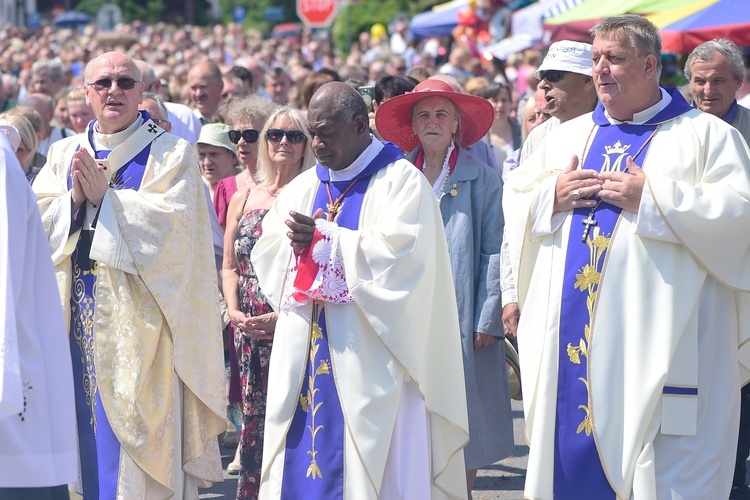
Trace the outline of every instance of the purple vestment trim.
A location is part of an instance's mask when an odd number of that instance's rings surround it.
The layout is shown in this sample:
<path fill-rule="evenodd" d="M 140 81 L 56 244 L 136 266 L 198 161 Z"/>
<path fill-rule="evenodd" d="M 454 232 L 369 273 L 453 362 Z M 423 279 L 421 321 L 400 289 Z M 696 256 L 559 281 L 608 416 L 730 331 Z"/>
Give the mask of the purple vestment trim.
<path fill-rule="evenodd" d="M 72 255 L 73 280 L 70 304 L 71 308 L 70 342 L 73 367 L 83 493 L 84 498 L 103 499 L 116 499 L 119 466 L 120 445 L 109 424 L 96 383 L 96 369 L 94 365 L 94 325 L 96 285 L 98 263 L 89 258 L 94 230 L 83 230 Z M 150 151 L 150 144 L 115 173 L 109 188 L 139 190 Z M 106 158 L 110 151 L 96 151 L 96 159 Z M 72 188 L 72 174 L 68 174 L 68 187 Z"/>
<path fill-rule="evenodd" d="M 313 305 L 313 321 L 308 349 L 306 367 L 299 403 L 296 408 L 290 428 L 287 434 L 281 496 L 285 500 L 313 499 L 330 500 L 343 498 L 345 427 L 344 416 L 335 383 L 334 369 L 331 360 L 328 332 L 324 302 L 315 301 Z M 363 199 L 372 175 L 389 164 L 403 157 L 399 149 L 390 143 L 385 143 L 383 149 L 356 178 L 357 182 L 346 194 L 335 222 L 342 228 L 358 229 Z M 330 183 L 331 194 L 336 200 L 354 179 L 341 182 L 330 182 L 330 171 L 318 164 L 316 170 L 321 181 L 312 210 L 313 214 L 319 207 L 325 211 L 330 200 L 325 184 Z"/>
<path fill-rule="evenodd" d="M 558 380 L 554 456 L 554 496 L 559 499 L 594 500 L 615 499 L 615 494 L 605 475 L 594 439 L 594 423 L 590 398 L 590 385 L 597 383 L 588 379 L 588 359 L 593 338 L 591 330 L 606 255 L 621 209 L 607 203 L 600 203 L 594 212 L 596 224 L 590 227 L 586 241 L 581 241 L 585 226 L 584 222 L 591 212 L 591 208 L 580 208 L 573 211 L 565 265 L 559 332 Z M 600 105 L 594 113 L 593 120 L 599 127 L 587 152 L 583 168 L 595 170 L 626 170 L 626 158 L 634 155 L 644 146 L 635 162 L 642 165 L 650 144 L 649 139 L 659 124 L 673 119 L 691 109 L 680 95 L 669 90 L 673 101 L 644 125 L 623 124 L 611 125 L 607 120 Z M 600 363 L 609 363 L 604 359 L 596 359 Z"/>

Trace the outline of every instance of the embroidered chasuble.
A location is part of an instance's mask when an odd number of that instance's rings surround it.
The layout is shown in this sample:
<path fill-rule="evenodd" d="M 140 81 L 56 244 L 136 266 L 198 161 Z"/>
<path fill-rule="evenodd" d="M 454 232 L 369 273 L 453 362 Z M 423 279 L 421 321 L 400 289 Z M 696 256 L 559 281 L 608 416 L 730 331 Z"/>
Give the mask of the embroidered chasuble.
<path fill-rule="evenodd" d="M 96 369 L 94 361 L 94 322 L 96 279 L 98 264 L 89 255 L 97 216 L 89 216 L 94 222 L 83 229 L 71 258 L 73 269 L 73 282 L 70 301 L 70 344 L 74 373 L 76 404 L 83 493 L 86 498 L 116 498 L 118 477 L 120 445 L 112 430 L 102 404 L 96 381 Z M 146 147 L 118 169 L 110 181 L 110 188 L 139 190 L 151 148 L 150 142 Z M 95 150 L 95 159 L 105 159 L 110 155 L 110 150 Z M 88 128 L 89 144 L 94 145 L 93 128 Z M 72 171 L 68 177 L 68 189 L 72 188 Z M 90 205 L 86 209 L 96 209 Z"/>
<path fill-rule="evenodd" d="M 598 291 L 602 281 L 609 245 L 622 210 L 615 206 L 597 199 L 599 203 L 593 208 L 587 207 L 574 209 L 571 222 L 566 255 L 559 328 L 559 351 L 554 455 L 554 496 L 561 499 L 594 500 L 615 499 L 615 494 L 602 467 L 593 434 L 592 407 L 589 390 L 596 381 L 589 381 L 588 358 Z M 600 106 L 594 113 L 594 125 L 585 146 L 583 168 L 600 172 L 627 171 L 627 158 L 632 156 L 634 163 L 647 169 L 646 159 L 651 140 L 661 123 L 672 119 L 684 111 L 681 106 L 668 106 L 644 124 L 610 124 Z"/>
<path fill-rule="evenodd" d="M 344 497 L 344 441 L 345 423 L 335 381 L 336 377 L 335 368 L 331 361 L 326 318 L 326 301 L 316 299 L 313 304 L 312 322 L 310 327 L 308 357 L 298 404 L 287 436 L 281 498 L 290 500 L 305 499 L 332 499 Z M 373 174 L 403 156 L 396 147 L 389 145 L 382 149 L 366 168 L 351 180 L 343 181 L 331 181 L 330 171 L 318 164 L 315 169 L 320 182 L 311 213 L 322 207 L 327 219 L 340 227 L 351 229 L 358 229 L 363 198 Z M 319 238 L 314 238 L 309 248 L 302 253 L 294 285 L 297 290 L 308 290 L 318 274 L 320 268 L 312 262 L 317 259 L 312 255 Z M 323 283 L 322 288 L 335 293 L 337 287 Z"/>

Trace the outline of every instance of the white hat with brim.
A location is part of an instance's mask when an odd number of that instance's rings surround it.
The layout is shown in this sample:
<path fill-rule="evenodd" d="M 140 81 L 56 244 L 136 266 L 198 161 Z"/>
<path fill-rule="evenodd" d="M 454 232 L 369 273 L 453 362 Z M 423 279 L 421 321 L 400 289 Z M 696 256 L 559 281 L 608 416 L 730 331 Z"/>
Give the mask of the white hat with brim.
<path fill-rule="evenodd" d="M 231 153 L 236 153 L 236 148 L 229 138 L 229 133 L 232 129 L 231 126 L 221 123 L 210 123 L 202 126 L 197 144 L 205 144 L 228 149 Z"/>
<path fill-rule="evenodd" d="M 564 40 L 552 44 L 549 48 L 545 58 L 535 73 L 537 80 L 542 78 L 541 74 L 546 71 L 555 70 L 563 71 L 581 74 L 588 76 L 592 76 L 593 72 L 592 51 L 592 45 L 587 43 Z"/>

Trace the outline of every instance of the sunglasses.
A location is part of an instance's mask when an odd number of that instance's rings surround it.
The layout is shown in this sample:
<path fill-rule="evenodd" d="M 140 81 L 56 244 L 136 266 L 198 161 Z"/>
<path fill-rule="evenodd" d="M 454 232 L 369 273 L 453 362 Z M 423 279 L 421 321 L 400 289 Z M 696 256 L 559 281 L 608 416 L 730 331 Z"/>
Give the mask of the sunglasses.
<path fill-rule="evenodd" d="M 545 80 L 550 83 L 555 83 L 559 81 L 564 77 L 567 72 L 559 70 L 547 70 L 549 71 L 544 71 L 540 73 L 540 79 Z"/>
<path fill-rule="evenodd" d="M 228 135 L 231 142 L 237 145 L 241 137 L 248 143 L 255 143 L 258 139 L 260 134 L 259 131 L 252 129 L 246 129 L 241 131 L 237 130 L 232 130 L 228 131 Z"/>
<path fill-rule="evenodd" d="M 281 129 L 272 128 L 267 130 L 265 135 L 268 140 L 275 143 L 280 142 L 286 135 L 287 141 L 291 144 L 298 144 L 302 143 L 307 140 L 307 136 L 302 131 L 298 130 L 290 130 L 286 131 Z"/>
<path fill-rule="evenodd" d="M 88 83 L 89 86 L 93 86 L 96 91 L 102 91 L 111 88 L 113 82 L 116 82 L 118 87 L 123 90 L 130 90 L 134 88 L 136 84 L 141 82 L 129 77 L 123 77 L 115 79 L 108 78 L 104 78 L 97 80 L 92 83 Z"/>

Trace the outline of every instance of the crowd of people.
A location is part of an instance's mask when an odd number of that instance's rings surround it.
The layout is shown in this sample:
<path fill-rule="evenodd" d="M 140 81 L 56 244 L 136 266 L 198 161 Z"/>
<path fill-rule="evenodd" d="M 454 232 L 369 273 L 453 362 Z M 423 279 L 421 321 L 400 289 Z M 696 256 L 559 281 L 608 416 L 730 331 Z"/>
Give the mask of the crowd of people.
<path fill-rule="evenodd" d="M 232 24 L 211 29 L 129 25 L 116 38 L 45 29 L 29 34 L 7 27 L 0 64 L 3 73 L 0 121 L 0 275 L 7 303 L 0 347 L 0 498 L 68 498 L 70 489 L 86 498 L 198 498 L 198 489 L 223 478 L 218 440 L 226 438 L 233 407 L 242 415 L 236 452 L 227 472 L 239 475 L 237 498 L 470 498 L 477 471 L 514 453 L 511 396 L 506 358 L 518 349 L 529 456 L 524 497 L 545 499 L 750 498 L 745 466 L 750 448 L 750 392 L 740 388 L 750 377 L 750 268 L 750 160 L 750 110 L 741 105 L 746 90 L 743 52 L 729 40 L 706 41 L 687 57 L 685 89 L 660 87 L 661 44 L 658 30 L 641 16 L 627 15 L 603 20 L 592 31 L 593 44 L 566 40 L 506 62 L 478 58 L 460 44 L 442 60 L 435 44 L 400 44 L 364 33 L 343 60 L 327 41 L 306 33 L 297 40 L 263 39 Z"/>

